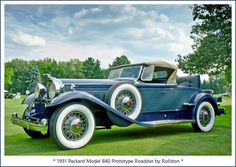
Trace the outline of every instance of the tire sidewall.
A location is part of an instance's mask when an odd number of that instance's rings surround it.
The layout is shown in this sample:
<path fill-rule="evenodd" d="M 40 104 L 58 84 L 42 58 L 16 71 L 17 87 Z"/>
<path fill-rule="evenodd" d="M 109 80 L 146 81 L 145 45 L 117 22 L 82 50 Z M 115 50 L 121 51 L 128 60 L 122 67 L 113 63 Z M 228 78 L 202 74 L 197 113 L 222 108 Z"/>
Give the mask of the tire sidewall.
<path fill-rule="evenodd" d="M 112 93 L 111 91 L 110 102 L 110 106 L 115 109 L 115 101 L 117 96 L 121 91 L 126 90 L 132 92 L 134 96 L 136 101 L 136 105 L 134 110 L 132 114 L 128 116 L 128 117 L 132 119 L 136 119 L 139 115 L 141 111 L 142 105 L 142 99 L 140 93 L 137 88 L 133 85 L 128 83 L 123 83 L 125 84 L 121 84 L 116 87 L 113 91 Z"/>
<path fill-rule="evenodd" d="M 211 131 L 212 127 L 213 128 L 215 120 L 215 112 L 213 107 L 211 103 L 206 101 L 204 101 L 200 103 L 197 109 L 196 116 L 196 121 L 198 126 L 201 131 L 206 132 Z M 210 121 L 205 127 L 201 125 L 200 120 L 200 115 L 201 109 L 204 107 L 208 108 L 208 109 L 210 112 L 210 117 L 211 115 Z"/>
<path fill-rule="evenodd" d="M 89 142 L 92 137 L 94 133 L 95 127 L 95 122 L 94 117 L 92 113 L 89 108 L 82 104 L 74 103 L 73 104 L 69 104 L 62 108 L 60 110 L 57 114 L 54 124 L 54 128 L 55 136 L 57 140 L 58 144 L 64 148 L 74 149 L 83 147 L 84 146 Z M 74 112 L 72 111 L 78 111 L 85 115 L 87 119 L 88 123 L 88 129 L 84 136 L 80 139 L 77 141 L 71 141 L 65 138 L 65 137 L 63 134 L 61 126 L 62 126 L 63 120 L 70 112 Z"/>

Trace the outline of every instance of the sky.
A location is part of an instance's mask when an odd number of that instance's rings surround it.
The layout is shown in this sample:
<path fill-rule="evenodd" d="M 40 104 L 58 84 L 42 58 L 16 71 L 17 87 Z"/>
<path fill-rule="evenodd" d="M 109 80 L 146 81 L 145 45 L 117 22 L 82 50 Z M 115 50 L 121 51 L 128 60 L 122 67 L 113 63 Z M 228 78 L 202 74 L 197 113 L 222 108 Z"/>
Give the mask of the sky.
<path fill-rule="evenodd" d="M 184 55 L 192 52 L 191 46 L 193 41 L 190 38 L 190 33 L 193 22 L 191 9 L 189 5 L 163 5 L 158 5 L 5 5 L 5 61 L 17 58 L 28 60 L 36 59 L 36 60 L 48 57 L 58 60 L 68 60 L 77 58 L 83 61 L 89 57 L 99 59 L 103 68 L 107 68 L 117 56 L 125 55 L 134 63 L 156 60 L 160 59 L 167 60 L 174 62 L 178 54 Z"/>

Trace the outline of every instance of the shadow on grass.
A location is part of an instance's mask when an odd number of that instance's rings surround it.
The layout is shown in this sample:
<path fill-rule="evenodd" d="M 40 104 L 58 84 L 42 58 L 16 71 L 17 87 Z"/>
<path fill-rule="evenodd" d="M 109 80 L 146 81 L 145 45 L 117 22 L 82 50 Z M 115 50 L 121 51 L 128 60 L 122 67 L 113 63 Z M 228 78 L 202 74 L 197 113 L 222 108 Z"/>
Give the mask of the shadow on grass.
<path fill-rule="evenodd" d="M 180 124 L 182 125 L 172 125 L 164 126 L 153 128 L 146 128 L 134 125 L 124 128 L 115 127 L 110 130 L 97 130 L 89 144 L 90 146 L 98 144 L 115 143 L 115 142 L 135 140 L 149 138 L 147 139 L 162 137 L 167 137 L 171 135 L 176 135 L 186 133 L 194 133 L 190 125 Z M 51 138 L 45 139 L 33 139 L 29 137 L 25 134 L 18 135 L 5 136 L 6 144 L 5 150 L 7 155 L 23 155 L 25 154 L 30 155 L 31 153 L 35 155 L 42 153 L 51 153 L 55 152 L 58 154 L 62 153 L 66 150 L 64 150 L 59 147 L 53 142 Z"/>
<path fill-rule="evenodd" d="M 148 128 L 133 126 L 135 127 L 118 128 L 110 130 L 100 130 L 96 131 L 94 136 L 90 144 L 107 143 L 120 141 L 127 140 L 133 140 L 149 138 L 149 139 L 153 137 L 159 137 L 173 135 L 193 132 L 192 127 L 188 125 L 174 125 L 162 126 L 154 128 Z"/>

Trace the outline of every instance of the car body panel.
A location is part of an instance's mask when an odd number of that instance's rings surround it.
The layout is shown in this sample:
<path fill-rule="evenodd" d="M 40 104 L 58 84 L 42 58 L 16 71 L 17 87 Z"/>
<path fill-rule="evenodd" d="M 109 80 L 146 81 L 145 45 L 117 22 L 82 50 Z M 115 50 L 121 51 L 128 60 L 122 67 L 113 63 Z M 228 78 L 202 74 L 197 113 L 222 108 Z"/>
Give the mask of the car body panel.
<path fill-rule="evenodd" d="M 142 96 L 143 102 L 143 113 L 155 112 L 168 111 L 174 111 L 183 108 L 183 104 L 187 102 L 189 102 L 190 98 L 197 92 L 199 92 L 200 91 L 196 89 L 191 87 L 183 87 L 175 85 L 162 85 L 155 84 L 151 85 L 139 85 L 137 86 Z"/>

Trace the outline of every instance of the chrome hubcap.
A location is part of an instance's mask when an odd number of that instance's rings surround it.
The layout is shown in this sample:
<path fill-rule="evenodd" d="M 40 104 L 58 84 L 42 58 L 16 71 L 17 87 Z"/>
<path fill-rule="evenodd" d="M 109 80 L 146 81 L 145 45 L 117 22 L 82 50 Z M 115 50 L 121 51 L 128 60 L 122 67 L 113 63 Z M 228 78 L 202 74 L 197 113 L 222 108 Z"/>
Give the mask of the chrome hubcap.
<path fill-rule="evenodd" d="M 128 116 L 132 114 L 134 112 L 136 104 L 136 100 L 135 97 L 132 92 L 125 90 L 124 90 L 120 92 L 117 96 L 115 100 L 115 108 L 119 111 L 123 113 L 123 114 Z"/>
<path fill-rule="evenodd" d="M 82 113 L 78 111 L 74 111 L 68 114 L 67 114 L 63 121 L 62 126 L 62 131 L 65 138 L 71 141 L 76 141 L 80 139 L 86 134 L 88 127 L 88 121 L 85 115 Z"/>
<path fill-rule="evenodd" d="M 207 126 L 210 121 L 211 117 L 209 109 L 205 107 L 203 107 L 200 111 L 199 117 L 201 125 L 205 127 L 206 126 Z"/>
<path fill-rule="evenodd" d="M 74 134 L 75 134 L 79 133 L 82 129 L 82 124 L 80 119 L 75 119 L 75 120 L 71 122 L 70 129 L 70 131 Z"/>
<path fill-rule="evenodd" d="M 130 97 L 126 96 L 128 97 L 124 97 L 122 101 L 122 106 L 123 108 L 128 110 L 129 108 L 130 110 L 131 104 Z"/>

